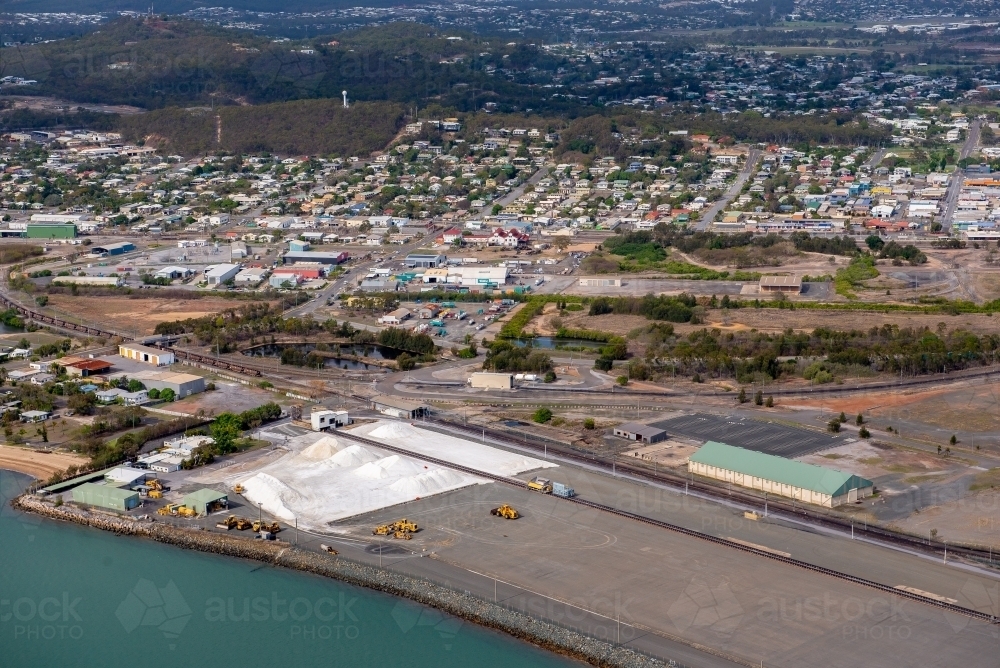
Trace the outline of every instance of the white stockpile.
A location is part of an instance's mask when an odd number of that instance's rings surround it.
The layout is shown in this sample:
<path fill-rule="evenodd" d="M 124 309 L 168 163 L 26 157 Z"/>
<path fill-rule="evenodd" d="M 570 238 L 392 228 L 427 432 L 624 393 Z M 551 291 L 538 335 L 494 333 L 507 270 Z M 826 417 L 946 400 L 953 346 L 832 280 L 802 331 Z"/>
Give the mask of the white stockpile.
<path fill-rule="evenodd" d="M 440 466 L 425 463 L 421 460 L 326 435 L 308 434 L 288 441 L 290 452 L 252 474 L 244 474 L 233 480 L 245 486 L 244 497 L 254 505 L 259 504 L 269 514 L 290 523 L 297 519 L 299 527 L 314 530 L 329 530 L 329 522 L 476 484 L 487 484 L 488 480 Z M 554 465 L 462 439 L 442 435 L 401 423 L 383 421 L 351 430 L 374 440 L 443 460 L 495 474 L 509 475 Z"/>
<path fill-rule="evenodd" d="M 558 466 L 554 464 L 472 441 L 420 428 L 405 422 L 391 421 L 382 421 L 363 425 L 348 430 L 350 433 L 406 450 L 417 456 L 423 455 L 495 475 L 512 476 L 525 471 Z"/>

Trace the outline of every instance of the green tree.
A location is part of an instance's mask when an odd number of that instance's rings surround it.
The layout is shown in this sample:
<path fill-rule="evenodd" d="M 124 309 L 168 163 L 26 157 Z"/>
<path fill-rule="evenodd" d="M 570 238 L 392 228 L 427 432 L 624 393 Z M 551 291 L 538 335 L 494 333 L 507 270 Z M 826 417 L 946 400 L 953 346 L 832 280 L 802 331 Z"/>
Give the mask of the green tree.
<path fill-rule="evenodd" d="M 596 425 L 594 418 L 589 417 L 584 419 L 583 423 L 584 429 L 591 430 L 595 429 Z"/>
<path fill-rule="evenodd" d="M 754 401 L 755 405 L 760 406 L 764 405 L 764 400 L 762 391 L 757 391 L 754 397 Z"/>
<path fill-rule="evenodd" d="M 533 421 L 537 423 L 542 424 L 548 422 L 552 419 L 553 415 L 552 411 L 548 407 L 543 407 L 536 410 L 532 417 Z"/>
<path fill-rule="evenodd" d="M 747 395 L 745 389 L 741 388 L 738 394 L 737 400 L 741 404 L 747 403 Z"/>
<path fill-rule="evenodd" d="M 174 391 L 170 388 L 166 388 L 162 390 L 161 389 L 159 397 L 162 401 L 166 402 L 170 402 L 174 401 L 176 395 Z"/>
<path fill-rule="evenodd" d="M 766 407 L 770 408 L 774 406 L 774 402 L 773 398 L 774 397 L 769 395 L 766 400 L 765 405 Z"/>
<path fill-rule="evenodd" d="M 856 418 L 856 425 L 860 426 L 864 424 L 864 420 L 863 415 L 859 413 Z"/>
<path fill-rule="evenodd" d="M 859 430 L 859 437 L 863 439 L 867 439 L 871 435 L 869 431 L 865 426 L 861 426 Z"/>
<path fill-rule="evenodd" d="M 219 415 L 212 424 L 210 431 L 215 441 L 215 450 L 220 453 L 227 453 L 234 450 L 236 440 L 240 437 L 241 431 L 241 422 L 240 417 L 230 412 L 226 412 Z"/>

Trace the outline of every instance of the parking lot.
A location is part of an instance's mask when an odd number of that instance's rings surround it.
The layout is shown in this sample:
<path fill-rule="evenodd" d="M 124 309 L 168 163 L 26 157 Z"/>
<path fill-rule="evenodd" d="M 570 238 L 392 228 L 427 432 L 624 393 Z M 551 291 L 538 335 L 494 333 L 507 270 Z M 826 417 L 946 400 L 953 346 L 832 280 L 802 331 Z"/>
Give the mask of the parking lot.
<path fill-rule="evenodd" d="M 845 437 L 821 433 L 801 428 L 791 427 L 744 417 L 730 417 L 699 413 L 683 415 L 657 422 L 653 426 L 663 429 L 672 435 L 677 435 L 704 441 L 717 441 L 767 454 L 793 458 L 821 451 L 845 443 Z"/>

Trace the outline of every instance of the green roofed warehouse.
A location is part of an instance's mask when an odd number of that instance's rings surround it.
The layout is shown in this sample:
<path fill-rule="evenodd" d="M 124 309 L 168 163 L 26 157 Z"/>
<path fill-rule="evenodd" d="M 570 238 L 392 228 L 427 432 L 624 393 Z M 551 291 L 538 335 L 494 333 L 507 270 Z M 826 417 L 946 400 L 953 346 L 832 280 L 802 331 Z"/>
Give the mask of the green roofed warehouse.
<path fill-rule="evenodd" d="M 699 475 L 821 506 L 832 507 L 854 502 L 872 495 L 874 491 L 874 483 L 856 475 L 715 442 L 709 441 L 689 458 L 689 472 Z"/>
<path fill-rule="evenodd" d="M 203 488 L 184 496 L 183 501 L 184 505 L 194 510 L 197 514 L 202 515 L 210 514 L 218 510 L 228 508 L 228 497 L 226 493 L 206 488 Z"/>

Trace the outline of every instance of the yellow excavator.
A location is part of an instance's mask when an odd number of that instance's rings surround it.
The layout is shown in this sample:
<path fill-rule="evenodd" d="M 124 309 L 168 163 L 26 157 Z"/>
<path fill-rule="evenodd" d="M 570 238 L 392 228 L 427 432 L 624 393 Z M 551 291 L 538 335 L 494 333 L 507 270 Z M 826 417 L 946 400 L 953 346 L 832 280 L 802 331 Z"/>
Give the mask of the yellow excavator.
<path fill-rule="evenodd" d="M 504 504 L 491 510 L 491 515 L 504 518 L 510 520 L 518 519 L 520 515 L 514 508 L 507 504 Z"/>

